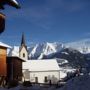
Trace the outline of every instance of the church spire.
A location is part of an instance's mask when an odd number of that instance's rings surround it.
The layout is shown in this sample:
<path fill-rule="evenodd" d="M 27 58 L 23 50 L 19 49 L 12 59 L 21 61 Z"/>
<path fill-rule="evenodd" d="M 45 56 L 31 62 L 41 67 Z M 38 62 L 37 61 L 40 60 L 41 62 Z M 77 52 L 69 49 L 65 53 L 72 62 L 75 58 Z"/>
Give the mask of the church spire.
<path fill-rule="evenodd" d="M 25 37 L 23 32 L 21 42 L 21 47 L 22 45 L 26 46 L 25 43 Z"/>
<path fill-rule="evenodd" d="M 19 57 L 25 60 L 28 60 L 28 52 L 27 47 L 25 42 L 25 38 L 24 33 L 22 33 L 21 44 L 20 48 L 19 49 Z"/>

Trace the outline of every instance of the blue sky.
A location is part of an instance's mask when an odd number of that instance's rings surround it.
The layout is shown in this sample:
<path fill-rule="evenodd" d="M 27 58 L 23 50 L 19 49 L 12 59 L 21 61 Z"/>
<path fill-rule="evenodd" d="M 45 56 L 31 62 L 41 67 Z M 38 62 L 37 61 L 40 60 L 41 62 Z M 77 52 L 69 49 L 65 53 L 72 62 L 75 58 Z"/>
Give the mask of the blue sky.
<path fill-rule="evenodd" d="M 0 12 L 3 12 L 6 16 L 6 28 L 5 32 L 3 32 L 0 36 L 0 41 L 7 43 L 10 45 L 20 45 L 21 36 L 24 31 L 25 35 L 25 36 L 27 44 L 29 45 L 33 43 L 50 42 L 64 42 L 64 43 L 76 41 L 81 39 L 90 38 L 90 0 L 18 0 L 18 1 L 21 5 L 21 9 L 18 10 L 14 8 L 9 6 L 4 6 L 7 8 L 4 10 Z"/>

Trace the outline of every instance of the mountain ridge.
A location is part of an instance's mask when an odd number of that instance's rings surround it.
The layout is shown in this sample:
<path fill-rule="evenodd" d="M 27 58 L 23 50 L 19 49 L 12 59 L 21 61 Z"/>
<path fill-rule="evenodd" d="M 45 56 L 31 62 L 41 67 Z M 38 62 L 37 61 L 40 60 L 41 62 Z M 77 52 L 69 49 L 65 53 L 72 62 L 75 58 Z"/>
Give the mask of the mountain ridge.
<path fill-rule="evenodd" d="M 68 43 L 63 44 L 58 42 L 49 43 L 49 42 L 44 43 L 40 43 L 35 45 L 31 47 L 29 45 L 28 49 L 29 59 L 43 59 L 44 56 L 47 56 L 52 55 L 61 51 L 61 50 L 65 50 L 63 49 L 68 48 L 72 50 L 76 50 L 83 54 L 89 54 L 90 52 L 90 39 L 85 39 L 80 41 Z M 8 55 L 14 55 L 19 56 L 17 55 L 19 51 L 19 46 L 15 46 L 10 50 L 8 50 Z M 69 54 L 66 52 L 61 52 L 64 54 Z"/>

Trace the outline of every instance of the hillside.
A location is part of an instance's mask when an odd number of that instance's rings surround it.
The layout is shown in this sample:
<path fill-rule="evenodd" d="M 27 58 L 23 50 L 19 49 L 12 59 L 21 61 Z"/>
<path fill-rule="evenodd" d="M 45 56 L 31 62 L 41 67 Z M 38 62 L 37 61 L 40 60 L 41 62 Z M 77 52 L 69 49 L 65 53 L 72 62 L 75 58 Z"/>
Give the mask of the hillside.
<path fill-rule="evenodd" d="M 67 82 L 65 86 L 61 88 L 57 89 L 58 90 L 90 90 L 90 76 L 88 75 L 83 75 L 85 76 L 81 76 L 73 78 Z"/>

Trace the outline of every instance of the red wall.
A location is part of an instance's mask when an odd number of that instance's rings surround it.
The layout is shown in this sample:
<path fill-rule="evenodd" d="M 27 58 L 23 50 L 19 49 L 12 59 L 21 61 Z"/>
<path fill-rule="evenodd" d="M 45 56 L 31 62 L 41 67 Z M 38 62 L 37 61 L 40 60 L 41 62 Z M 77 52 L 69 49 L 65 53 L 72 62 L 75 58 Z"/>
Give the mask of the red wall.
<path fill-rule="evenodd" d="M 7 52 L 6 54 L 7 50 L 7 49 L 3 47 L 0 46 L 0 76 L 6 76 L 7 74 L 7 69 L 6 58 Z"/>

